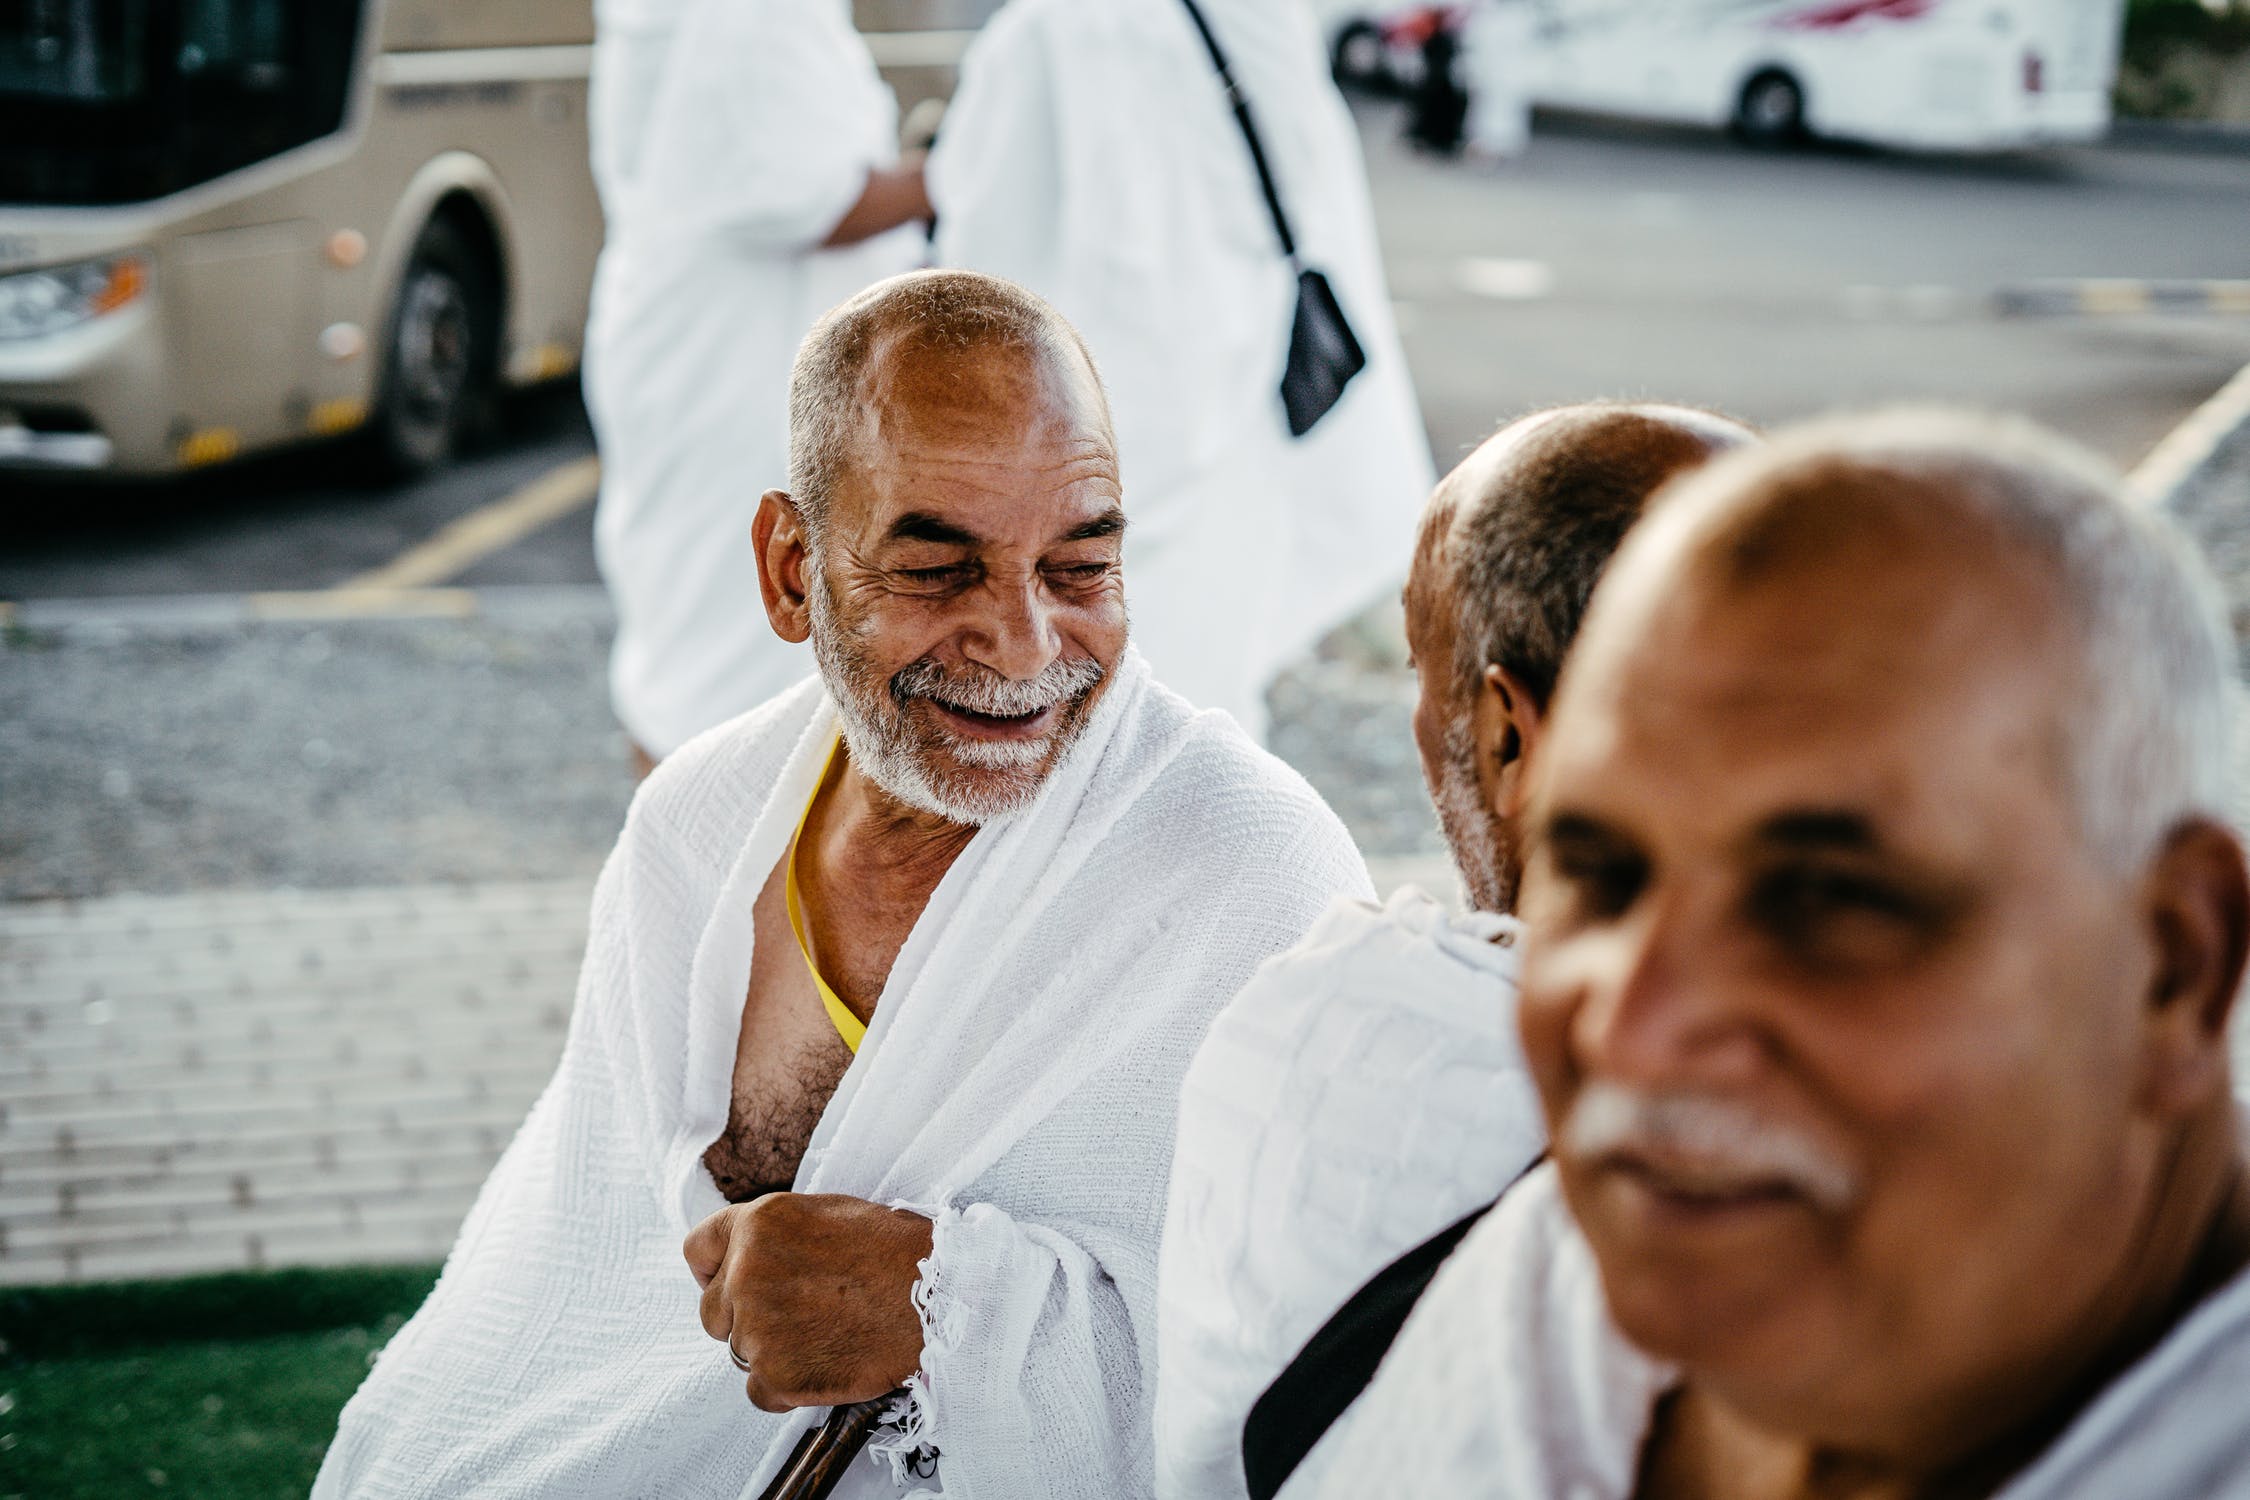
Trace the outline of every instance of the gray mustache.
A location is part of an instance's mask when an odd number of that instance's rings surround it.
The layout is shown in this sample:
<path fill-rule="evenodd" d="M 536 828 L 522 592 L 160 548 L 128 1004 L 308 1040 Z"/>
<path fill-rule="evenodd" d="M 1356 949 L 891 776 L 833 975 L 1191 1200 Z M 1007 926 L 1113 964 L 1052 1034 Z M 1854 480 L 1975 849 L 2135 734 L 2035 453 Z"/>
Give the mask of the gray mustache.
<path fill-rule="evenodd" d="M 1575 1157 L 1595 1159 L 1640 1155 L 1679 1162 L 1721 1176 L 1783 1181 L 1823 1208 L 1841 1209 L 1857 1197 L 1859 1185 L 1852 1170 L 1804 1133 L 1733 1101 L 1708 1095 L 1683 1093 L 1648 1094 L 1596 1079 L 1583 1088 L 1562 1131 L 1565 1148 Z"/>
<path fill-rule="evenodd" d="M 955 675 L 926 658 L 899 670 L 890 681 L 891 694 L 902 707 L 917 698 L 929 698 L 949 707 L 992 716 L 1012 717 L 1032 714 L 1085 696 L 1106 677 L 1105 669 L 1091 658 L 1057 659 L 1032 678 L 1017 680 L 984 670 Z"/>

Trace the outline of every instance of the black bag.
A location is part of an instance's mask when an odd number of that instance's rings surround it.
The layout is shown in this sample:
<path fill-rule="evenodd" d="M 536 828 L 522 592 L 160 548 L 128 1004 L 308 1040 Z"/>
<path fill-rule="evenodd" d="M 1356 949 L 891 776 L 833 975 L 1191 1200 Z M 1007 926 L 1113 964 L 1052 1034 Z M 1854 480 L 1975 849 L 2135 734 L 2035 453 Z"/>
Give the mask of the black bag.
<path fill-rule="evenodd" d="M 1291 435 L 1301 438 L 1337 403 L 1349 381 L 1367 365 L 1365 356 L 1325 275 L 1302 264 L 1246 99 L 1235 80 L 1230 65 L 1195 0 L 1182 0 L 1221 78 L 1246 143 L 1283 252 L 1297 275 L 1298 292 L 1281 393 Z"/>

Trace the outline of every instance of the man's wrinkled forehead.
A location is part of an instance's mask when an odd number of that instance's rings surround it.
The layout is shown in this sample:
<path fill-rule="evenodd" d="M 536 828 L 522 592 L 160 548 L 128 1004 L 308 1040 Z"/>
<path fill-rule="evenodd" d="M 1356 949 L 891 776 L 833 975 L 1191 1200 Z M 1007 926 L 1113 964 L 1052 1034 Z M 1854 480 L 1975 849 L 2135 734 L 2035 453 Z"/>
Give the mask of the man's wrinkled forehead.
<path fill-rule="evenodd" d="M 1665 766 L 1673 796 L 1714 806 L 1758 786 L 1763 796 L 1904 806 L 1955 773 L 2027 774 L 2060 795 L 2068 655 L 2055 584 L 2035 562 L 1970 511 L 1865 475 L 1824 481 L 1654 518 L 1601 587 L 1557 701 L 1549 793 L 1574 796 L 1573 774 L 1623 757 Z"/>
<path fill-rule="evenodd" d="M 1102 392 L 1082 353 L 1062 339 L 1009 339 L 967 344 L 931 340 L 912 327 L 881 334 L 860 378 L 861 437 L 881 449 L 972 441 L 1005 449 L 1011 437 L 1025 442 L 1085 449 L 1114 460 L 1114 445 Z"/>

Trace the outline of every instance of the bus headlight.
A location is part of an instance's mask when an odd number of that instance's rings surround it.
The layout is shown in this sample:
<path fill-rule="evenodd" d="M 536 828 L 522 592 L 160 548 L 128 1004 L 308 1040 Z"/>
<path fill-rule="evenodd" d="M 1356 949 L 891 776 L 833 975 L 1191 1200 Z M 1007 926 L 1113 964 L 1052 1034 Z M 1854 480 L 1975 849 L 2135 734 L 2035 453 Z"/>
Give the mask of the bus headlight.
<path fill-rule="evenodd" d="M 133 303 L 149 285 L 149 259 L 144 253 L 136 252 L 64 266 L 44 268 L 0 276 L 0 341 L 21 340 L 50 335 Z"/>

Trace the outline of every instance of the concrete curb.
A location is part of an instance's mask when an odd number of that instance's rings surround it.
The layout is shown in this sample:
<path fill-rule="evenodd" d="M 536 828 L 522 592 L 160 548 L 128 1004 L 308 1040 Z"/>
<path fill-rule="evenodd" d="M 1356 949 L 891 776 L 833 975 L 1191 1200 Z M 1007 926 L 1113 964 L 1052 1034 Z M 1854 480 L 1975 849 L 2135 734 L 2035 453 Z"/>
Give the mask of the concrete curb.
<path fill-rule="evenodd" d="M 337 589 L 317 591 L 43 600 L 0 603 L 0 627 L 44 631 L 109 631 L 121 629 L 225 630 L 260 624 L 479 619 L 512 624 L 608 623 L 614 614 L 605 590 L 597 584 L 466 588 Z"/>
<path fill-rule="evenodd" d="M 2250 442 L 2250 365 L 2246 365 L 2222 388 L 2168 434 L 2132 472 L 2127 481 L 2136 498 L 2157 508 L 2176 512 L 2204 480 L 2229 462 L 2237 448 Z"/>

